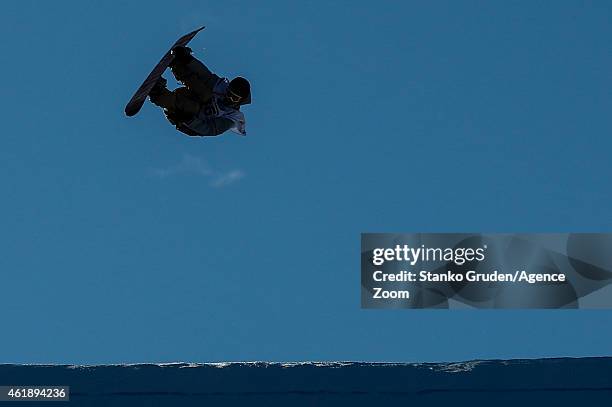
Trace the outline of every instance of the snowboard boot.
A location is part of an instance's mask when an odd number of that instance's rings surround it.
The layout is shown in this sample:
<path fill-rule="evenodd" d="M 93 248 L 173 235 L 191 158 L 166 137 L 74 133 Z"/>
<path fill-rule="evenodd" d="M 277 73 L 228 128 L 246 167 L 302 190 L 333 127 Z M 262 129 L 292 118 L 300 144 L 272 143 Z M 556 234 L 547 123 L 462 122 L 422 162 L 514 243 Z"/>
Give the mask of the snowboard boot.
<path fill-rule="evenodd" d="M 191 55 L 192 53 L 191 48 L 184 46 L 178 46 L 172 49 L 171 54 L 175 57 L 169 65 L 171 69 L 175 65 L 185 65 L 192 61 L 195 58 Z"/>

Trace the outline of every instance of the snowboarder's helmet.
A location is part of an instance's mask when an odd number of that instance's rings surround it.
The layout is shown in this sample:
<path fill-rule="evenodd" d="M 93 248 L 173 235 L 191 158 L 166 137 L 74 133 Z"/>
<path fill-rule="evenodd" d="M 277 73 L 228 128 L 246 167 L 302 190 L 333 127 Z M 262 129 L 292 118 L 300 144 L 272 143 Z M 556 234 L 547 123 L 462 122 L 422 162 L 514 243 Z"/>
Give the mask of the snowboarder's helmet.
<path fill-rule="evenodd" d="M 250 95 L 250 84 L 245 78 L 241 77 L 236 77 L 229 82 L 228 94 L 228 98 L 233 102 L 237 103 L 244 99 L 248 99 Z"/>

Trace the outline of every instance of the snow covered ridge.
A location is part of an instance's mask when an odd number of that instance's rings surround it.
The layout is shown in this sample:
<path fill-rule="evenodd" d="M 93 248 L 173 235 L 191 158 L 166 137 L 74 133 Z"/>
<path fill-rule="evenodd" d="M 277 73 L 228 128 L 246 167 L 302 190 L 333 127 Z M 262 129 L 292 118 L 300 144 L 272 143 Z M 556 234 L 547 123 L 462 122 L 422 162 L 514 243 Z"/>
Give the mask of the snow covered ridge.
<path fill-rule="evenodd" d="M 475 361 L 439 363 L 368 362 L 342 361 L 306 361 L 284 362 L 252 361 L 230 362 L 175 362 L 153 363 L 138 363 L 85 365 L 51 364 L 0 364 L 0 368 L 10 366 L 20 366 L 43 367 L 51 368 L 56 367 L 60 367 L 70 369 L 92 369 L 112 367 L 135 368 L 135 369 L 151 367 L 166 368 L 208 368 L 206 367 L 223 368 L 231 367 L 238 368 L 270 368 L 274 367 L 289 368 L 304 367 L 327 368 L 356 367 L 364 367 L 378 368 L 394 366 L 399 367 L 415 367 L 426 368 L 438 371 L 467 371 L 482 363 L 490 363 L 493 361 L 481 360 L 473 360 Z M 516 362 L 517 360 L 502 361 L 506 363 Z"/>
<path fill-rule="evenodd" d="M 200 406 L 205 405 L 328 406 L 349 405 L 353 406 L 404 405 L 412 401 L 418 405 L 493 405 L 497 406 L 536 405 L 572 406 L 581 405 L 608 405 L 612 397 L 612 357 L 574 358 L 506 360 L 481 360 L 446 363 L 380 363 L 335 361 L 273 362 L 153 363 L 96 365 L 26 365 L 6 364 L 0 365 L 0 385 L 70 386 L 70 405 L 118 406 L 160 405 Z"/>
<path fill-rule="evenodd" d="M 220 369 L 229 368 L 248 368 L 255 369 L 278 368 L 298 368 L 302 367 L 315 368 L 328 368 L 332 369 L 343 368 L 349 368 L 376 369 L 394 367 L 418 369 L 426 369 L 431 371 L 456 373 L 457 372 L 469 372 L 482 365 L 495 365 L 502 366 L 525 365 L 559 364 L 590 360 L 607 361 L 612 365 L 612 357 L 589 357 L 587 358 L 556 358 L 532 359 L 484 360 L 474 360 L 458 362 L 421 362 L 417 363 L 395 362 L 330 361 L 304 361 L 282 362 L 254 361 L 200 362 L 179 362 L 145 363 L 107 364 L 90 365 L 48 364 L 0 364 L 0 369 L 11 367 L 60 368 L 69 369 L 89 369 L 122 368 L 143 369 L 148 368 L 179 369 L 212 368 Z"/>

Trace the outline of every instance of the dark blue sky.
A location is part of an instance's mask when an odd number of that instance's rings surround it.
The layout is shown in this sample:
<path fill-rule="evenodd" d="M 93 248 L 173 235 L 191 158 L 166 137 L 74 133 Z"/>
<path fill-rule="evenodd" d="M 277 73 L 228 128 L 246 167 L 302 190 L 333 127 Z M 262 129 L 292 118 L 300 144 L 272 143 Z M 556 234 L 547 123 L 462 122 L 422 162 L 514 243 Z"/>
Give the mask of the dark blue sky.
<path fill-rule="evenodd" d="M 0 305 L 3 327 L 0 362 L 110 363 L 130 361 L 317 360 L 419 361 L 612 354 L 612 313 L 608 311 L 373 311 L 360 309 L 360 232 L 531 232 L 610 231 L 611 170 L 612 6 L 608 1 L 556 1 L 325 2 L 326 6 L 273 2 L 18 2 L 2 3 L 0 17 L 2 83 L 0 155 L 1 162 Z M 135 118 L 125 118 L 122 107 L 175 38 L 201 25 L 208 26 L 191 44 L 196 54 L 221 76 L 245 75 L 253 84 L 253 105 L 246 107 L 248 137 L 228 134 L 214 139 L 191 139 L 176 132 L 149 102 Z"/>

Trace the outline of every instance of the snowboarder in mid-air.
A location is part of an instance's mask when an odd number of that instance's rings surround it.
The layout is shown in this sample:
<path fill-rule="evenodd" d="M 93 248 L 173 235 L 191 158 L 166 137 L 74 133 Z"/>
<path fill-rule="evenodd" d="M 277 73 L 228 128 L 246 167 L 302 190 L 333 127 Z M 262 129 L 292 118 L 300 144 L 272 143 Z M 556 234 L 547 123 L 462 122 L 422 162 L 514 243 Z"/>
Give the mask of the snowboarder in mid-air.
<path fill-rule="evenodd" d="M 216 136 L 229 130 L 242 135 L 246 135 L 245 118 L 239 107 L 251 102 L 250 83 L 242 77 L 237 77 L 229 81 L 214 74 L 200 61 L 193 57 L 191 49 L 185 46 L 179 46 L 172 49 L 173 59 L 169 66 L 176 80 L 185 85 L 172 91 L 168 90 L 166 86 L 167 80 L 161 76 L 149 93 L 149 98 L 152 103 L 163 108 L 167 119 L 180 131 L 190 136 Z"/>
<path fill-rule="evenodd" d="M 204 27 L 201 27 L 179 38 L 153 69 L 125 107 L 126 116 L 134 116 L 140 111 L 147 97 L 156 105 L 162 107 L 167 118 L 178 130 L 190 136 L 216 136 L 230 130 L 241 135 L 246 135 L 244 114 L 239 110 L 241 106 L 251 103 L 251 93 L 249 81 L 239 76 L 229 81 L 214 74 L 201 62 L 192 56 L 192 50 L 186 46 Z M 161 76 L 169 66 L 174 76 L 183 86 L 171 91 L 166 88 L 167 80 Z"/>

